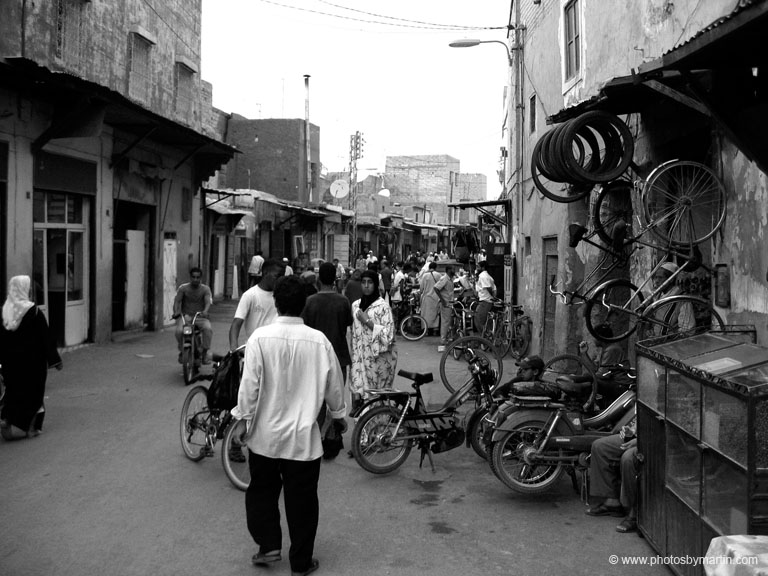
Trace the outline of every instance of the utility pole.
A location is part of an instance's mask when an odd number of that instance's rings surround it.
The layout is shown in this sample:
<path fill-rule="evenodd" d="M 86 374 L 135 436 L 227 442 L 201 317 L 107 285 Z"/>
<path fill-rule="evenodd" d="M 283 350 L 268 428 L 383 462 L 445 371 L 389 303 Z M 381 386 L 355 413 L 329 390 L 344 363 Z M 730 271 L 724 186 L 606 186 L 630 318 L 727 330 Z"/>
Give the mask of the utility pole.
<path fill-rule="evenodd" d="M 350 259 L 350 265 L 353 265 L 357 252 L 357 160 L 361 158 L 363 149 L 364 141 L 362 133 L 356 130 L 356 133 L 350 136 L 350 180 L 349 184 L 350 192 L 350 208 L 353 212 L 352 219 L 352 247 Z"/>
<path fill-rule="evenodd" d="M 309 101 L 309 81 L 310 75 L 304 75 L 305 85 L 305 154 L 306 164 L 305 168 L 306 186 L 306 203 L 312 203 L 312 183 L 311 174 L 312 176 L 310 153 L 311 153 L 310 138 Z"/>

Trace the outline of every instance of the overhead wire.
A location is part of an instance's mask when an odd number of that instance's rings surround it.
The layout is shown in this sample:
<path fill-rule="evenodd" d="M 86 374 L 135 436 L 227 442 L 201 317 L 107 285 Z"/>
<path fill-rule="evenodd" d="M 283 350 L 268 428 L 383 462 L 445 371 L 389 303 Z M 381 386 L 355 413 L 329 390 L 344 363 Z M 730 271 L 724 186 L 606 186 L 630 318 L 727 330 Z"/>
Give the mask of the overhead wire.
<path fill-rule="evenodd" d="M 456 29 L 461 30 L 466 29 L 465 25 L 442 24 L 408 19 L 385 15 L 373 13 L 333 3 L 326 0 L 317 0 L 322 3 L 334 7 L 379 18 L 384 18 L 416 24 L 421 24 L 433 26 L 445 27 L 452 30 Z"/>
<path fill-rule="evenodd" d="M 318 10 L 286 4 L 272 0 L 258 0 L 261 2 L 268 4 L 314 14 L 346 20 L 380 25 L 414 29 L 440 30 L 444 31 L 448 30 L 452 31 L 473 30 L 506 30 L 507 26 L 495 27 L 473 26 L 462 26 L 458 25 L 448 28 L 443 24 L 434 24 L 424 25 L 406 24 L 394 22 L 388 22 L 359 18 L 326 12 Z"/>

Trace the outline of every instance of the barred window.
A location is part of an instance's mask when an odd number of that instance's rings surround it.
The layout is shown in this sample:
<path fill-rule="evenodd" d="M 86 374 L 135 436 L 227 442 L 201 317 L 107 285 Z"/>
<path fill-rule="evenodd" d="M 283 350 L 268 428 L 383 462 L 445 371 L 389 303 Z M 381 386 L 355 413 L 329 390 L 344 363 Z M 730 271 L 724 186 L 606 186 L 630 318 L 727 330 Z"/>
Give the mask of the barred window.
<path fill-rule="evenodd" d="M 58 0 L 57 7 L 56 32 L 56 44 L 55 49 L 56 57 L 62 60 L 70 67 L 78 69 L 83 64 L 84 19 L 83 15 L 84 5 L 81 0 Z"/>
<path fill-rule="evenodd" d="M 564 9 L 565 31 L 565 71 L 566 81 L 578 75 L 580 71 L 580 38 L 579 19 L 580 15 L 579 0 L 574 0 L 565 5 Z"/>
<path fill-rule="evenodd" d="M 174 73 L 174 101 L 176 114 L 189 123 L 194 116 L 195 111 L 194 104 L 194 71 L 184 64 L 176 61 Z"/>
<path fill-rule="evenodd" d="M 141 35 L 136 33 L 130 33 L 129 38 L 128 61 L 128 91 L 129 97 L 145 102 L 149 101 L 151 82 L 151 55 L 152 43 Z"/>

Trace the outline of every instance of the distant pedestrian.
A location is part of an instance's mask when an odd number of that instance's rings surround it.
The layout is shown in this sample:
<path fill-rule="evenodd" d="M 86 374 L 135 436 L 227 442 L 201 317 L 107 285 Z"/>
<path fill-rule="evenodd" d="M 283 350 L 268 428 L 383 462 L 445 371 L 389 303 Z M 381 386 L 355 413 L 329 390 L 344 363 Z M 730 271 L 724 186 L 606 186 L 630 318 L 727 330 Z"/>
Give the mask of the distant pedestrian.
<path fill-rule="evenodd" d="M 429 335 L 434 335 L 437 331 L 439 324 L 439 300 L 437 295 L 433 289 L 437 282 L 443 276 L 436 272 L 436 261 L 431 261 L 428 265 L 428 270 L 419 278 L 419 286 L 421 293 L 420 314 L 426 322 Z"/>
<path fill-rule="evenodd" d="M 476 289 L 479 301 L 475 314 L 475 329 L 482 336 L 487 318 L 488 314 L 491 310 L 496 293 L 496 287 L 495 282 L 487 269 L 487 262 L 484 260 L 477 264 L 478 275 L 476 285 Z"/>
<path fill-rule="evenodd" d="M 387 304 L 390 304 L 390 293 L 392 286 L 393 275 L 393 271 L 386 259 L 382 259 L 381 262 L 380 276 L 383 284 L 384 299 Z"/>
<path fill-rule="evenodd" d="M 433 289 L 440 302 L 440 344 L 438 347 L 438 352 L 444 352 L 446 344 L 449 344 L 449 335 L 453 314 L 453 305 L 455 301 L 454 284 L 453 280 L 455 275 L 453 265 L 446 265 L 446 273 L 438 280 Z"/>
<path fill-rule="evenodd" d="M 307 300 L 299 278 L 289 276 L 278 278 L 274 290 L 275 303 L 279 314 L 275 323 L 256 329 L 248 340 L 237 404 L 232 413 L 235 418 L 249 420 L 246 444 L 249 450 L 248 461 L 251 479 L 245 498 L 248 531 L 260 550 L 251 558 L 254 565 L 267 566 L 282 559 L 282 537 L 279 500 L 283 490 L 286 517 L 290 537 L 289 562 L 293 574 L 303 576 L 317 570 L 319 562 L 313 555 L 319 517 L 318 484 L 323 450 L 317 420 L 323 401 L 328 406 L 331 417 L 346 429 L 341 370 L 332 345 L 324 334 L 305 325 L 300 316 Z"/>
<path fill-rule="evenodd" d="M 257 250 L 255 254 L 251 260 L 248 272 L 250 282 L 248 287 L 253 287 L 261 281 L 262 273 L 262 269 L 265 259 L 263 258 L 261 250 Z"/>
<path fill-rule="evenodd" d="M 333 259 L 333 263 L 336 268 L 336 275 L 335 279 L 336 289 L 338 293 L 342 292 L 347 275 L 345 267 L 340 263 L 338 259 Z"/>
<path fill-rule="evenodd" d="M 355 262 L 355 269 L 360 271 L 361 273 L 366 270 L 367 265 L 366 258 L 365 254 L 361 253 L 358 257 Z"/>
<path fill-rule="evenodd" d="M 354 408 L 367 394 L 367 390 L 391 386 L 394 379 L 397 362 L 397 348 L 395 342 L 395 327 L 391 309 L 379 295 L 377 274 L 371 271 L 367 271 L 362 274 L 361 281 L 363 296 L 352 304 L 353 325 L 352 330 L 352 369 L 350 379 Z"/>
<path fill-rule="evenodd" d="M 294 271 L 292 267 L 290 265 L 289 260 L 286 256 L 282 259 L 284 266 L 284 275 L 286 276 L 290 276 L 294 275 Z"/>
<path fill-rule="evenodd" d="M 235 350 L 238 346 L 239 335 L 242 327 L 245 326 L 245 339 L 247 340 L 256 328 L 270 324 L 278 317 L 273 296 L 273 291 L 277 278 L 283 275 L 283 264 L 275 259 L 267 259 L 263 266 L 263 275 L 260 283 L 244 292 L 239 301 L 229 332 L 229 340 L 230 350 Z"/>
<path fill-rule="evenodd" d="M 0 418 L 0 432 L 6 441 L 41 434 L 45 414 L 44 399 L 48 367 L 62 368 L 63 364 L 56 347 L 54 338 L 49 329 L 45 316 L 30 299 L 30 276 L 13 276 L 9 281 L 7 298 L 2 309 L 2 325 L 0 329 L 0 364 L 5 393 Z"/>
<path fill-rule="evenodd" d="M 351 274 L 351 276 L 344 289 L 344 294 L 350 302 L 350 305 L 362 297 L 362 287 L 360 282 L 362 275 L 361 271 L 355 269 Z"/>

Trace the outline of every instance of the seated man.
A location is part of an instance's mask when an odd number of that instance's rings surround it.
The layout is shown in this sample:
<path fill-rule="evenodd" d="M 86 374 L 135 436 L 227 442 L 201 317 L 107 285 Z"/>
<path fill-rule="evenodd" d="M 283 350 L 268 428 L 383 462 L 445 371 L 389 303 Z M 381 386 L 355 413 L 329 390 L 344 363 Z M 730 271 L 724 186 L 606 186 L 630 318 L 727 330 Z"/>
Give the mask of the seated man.
<path fill-rule="evenodd" d="M 545 362 L 538 356 L 528 356 L 516 363 L 518 370 L 516 376 L 504 383 L 497 386 L 493 391 L 494 396 L 508 397 L 511 394 L 522 396 L 547 396 L 555 398 L 560 395 L 560 390 L 557 385 L 543 381 L 542 377 L 544 370 Z"/>
<path fill-rule="evenodd" d="M 639 465 L 641 458 L 637 451 L 635 432 L 636 421 L 633 419 L 629 425 L 623 427 L 619 433 L 599 439 L 593 443 L 591 450 L 590 469 L 590 494 L 601 500 L 599 504 L 593 505 L 586 511 L 587 515 L 625 517 L 615 530 L 624 533 L 637 531 L 637 478 Z"/>
<path fill-rule="evenodd" d="M 212 327 L 207 315 L 212 302 L 212 294 L 210 288 L 206 285 L 201 283 L 202 275 L 202 269 L 195 267 L 190 270 L 190 282 L 180 285 L 175 296 L 173 311 L 173 318 L 177 319 L 175 334 L 177 340 L 179 352 L 178 361 L 182 363 L 183 341 L 183 322 L 191 322 L 195 314 L 199 313 L 195 324 L 202 330 L 202 364 L 210 364 L 211 360 L 210 350 L 212 339 Z"/>

